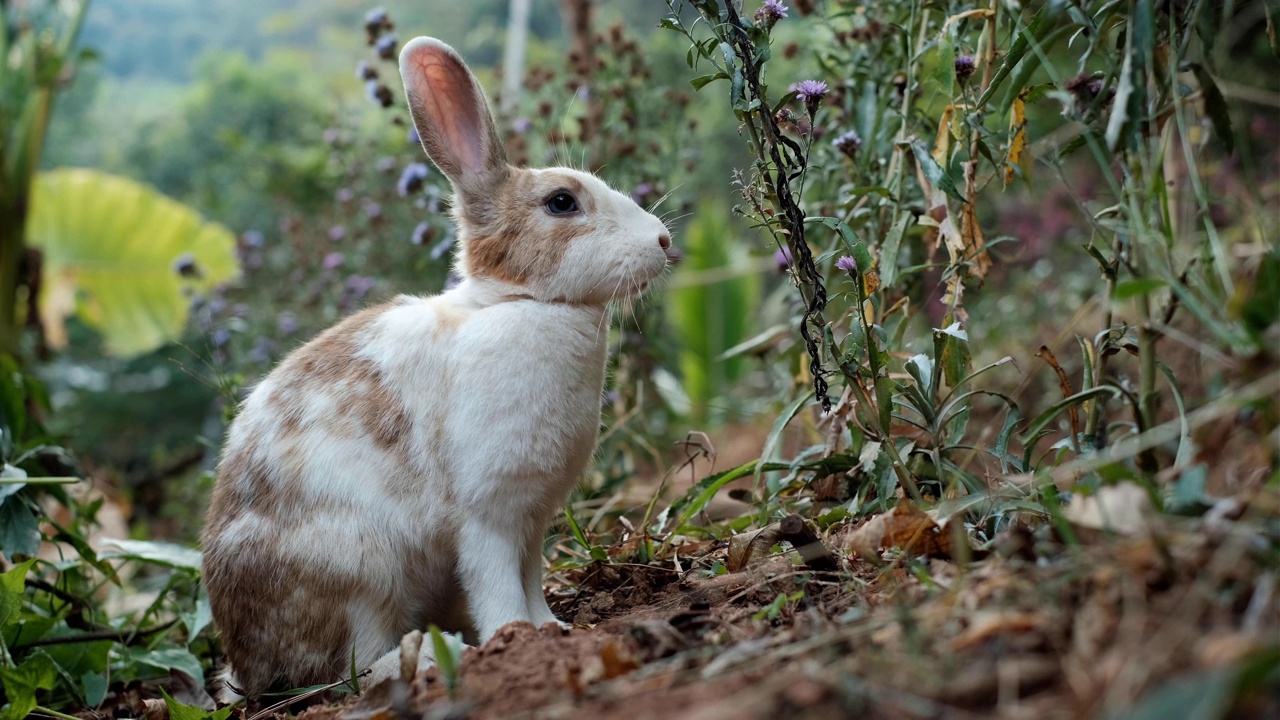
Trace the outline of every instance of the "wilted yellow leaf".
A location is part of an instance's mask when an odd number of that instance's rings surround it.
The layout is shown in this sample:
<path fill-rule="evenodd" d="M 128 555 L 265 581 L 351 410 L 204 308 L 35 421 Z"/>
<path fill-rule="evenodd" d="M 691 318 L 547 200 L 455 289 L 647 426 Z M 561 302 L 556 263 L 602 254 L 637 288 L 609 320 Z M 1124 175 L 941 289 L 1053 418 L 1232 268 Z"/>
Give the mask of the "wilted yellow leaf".
<path fill-rule="evenodd" d="M 951 129 L 951 121 L 954 109 L 952 105 L 947 105 L 939 121 L 938 130 L 935 146 L 931 154 L 934 160 L 945 169 L 948 165 L 950 159 L 952 134 Z"/>
<path fill-rule="evenodd" d="M 1015 168 L 1021 164 L 1022 153 L 1024 152 L 1026 143 L 1026 133 L 1025 102 L 1020 94 L 1013 102 L 1010 119 L 1010 132 L 1011 136 L 1003 174 L 1003 179 L 1006 186 L 1016 178 Z"/>

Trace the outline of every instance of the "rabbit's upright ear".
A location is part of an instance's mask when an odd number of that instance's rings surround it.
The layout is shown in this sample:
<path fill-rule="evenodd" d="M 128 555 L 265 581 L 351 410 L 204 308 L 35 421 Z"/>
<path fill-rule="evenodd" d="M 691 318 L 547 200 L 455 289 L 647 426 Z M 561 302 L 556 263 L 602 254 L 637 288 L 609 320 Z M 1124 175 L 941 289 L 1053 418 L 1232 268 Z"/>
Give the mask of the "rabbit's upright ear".
<path fill-rule="evenodd" d="M 463 195 L 478 195 L 490 190 L 506 176 L 507 169 L 505 150 L 497 132 L 491 112 L 480 85 L 458 54 L 449 46 L 433 38 L 419 37 L 407 43 L 401 51 L 399 63 L 411 114 L 424 148 L 433 161 Z"/>

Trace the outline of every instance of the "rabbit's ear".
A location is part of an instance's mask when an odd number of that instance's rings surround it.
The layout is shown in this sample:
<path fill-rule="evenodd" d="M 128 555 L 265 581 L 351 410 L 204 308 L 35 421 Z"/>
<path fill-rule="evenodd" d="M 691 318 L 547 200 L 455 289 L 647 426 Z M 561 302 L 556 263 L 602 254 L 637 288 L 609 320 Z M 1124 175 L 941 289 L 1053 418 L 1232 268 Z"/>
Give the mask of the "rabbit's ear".
<path fill-rule="evenodd" d="M 412 117 L 426 152 L 457 189 L 465 194 L 477 193 L 489 189 L 507 174 L 505 150 L 497 132 L 492 115 L 480 85 L 458 54 L 449 46 L 433 38 L 419 37 L 407 43 L 400 53 L 399 64 Z"/>

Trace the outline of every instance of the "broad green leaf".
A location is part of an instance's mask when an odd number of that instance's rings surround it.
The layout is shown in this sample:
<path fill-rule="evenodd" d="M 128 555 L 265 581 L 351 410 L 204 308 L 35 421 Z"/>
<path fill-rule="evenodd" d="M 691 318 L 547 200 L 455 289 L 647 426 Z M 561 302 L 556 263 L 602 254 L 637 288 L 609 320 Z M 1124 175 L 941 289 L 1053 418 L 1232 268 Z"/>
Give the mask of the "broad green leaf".
<path fill-rule="evenodd" d="M 202 554 L 191 548 L 173 543 L 154 541 L 141 541 L 117 539 L 109 539 L 104 542 L 118 550 L 101 553 L 102 558 L 114 558 L 133 559 L 174 568 L 200 571 Z"/>
<path fill-rule="evenodd" d="M 210 602 L 203 588 L 196 600 L 196 605 L 193 613 L 181 613 L 180 616 L 187 629 L 187 641 L 189 645 L 194 641 L 202 630 L 210 624 L 212 618 Z"/>
<path fill-rule="evenodd" d="M 91 707 L 96 707 L 102 703 L 105 698 L 108 686 L 107 677 L 105 673 L 87 671 L 81 677 L 81 684 L 87 704 Z"/>
<path fill-rule="evenodd" d="M 200 685 L 204 685 L 204 674 L 199 659 L 184 647 L 169 647 L 140 653 L 133 654 L 131 659 L 136 663 L 166 671 L 177 670 L 190 676 Z"/>
<path fill-rule="evenodd" d="M 966 202 L 951 177 L 946 171 L 932 156 L 926 145 L 920 140 L 911 143 L 911 148 L 918 163 L 927 180 L 935 187 L 944 191 L 953 198 L 962 203 Z"/>
<path fill-rule="evenodd" d="M 28 505 L 21 497 L 12 496 L 0 502 L 0 550 L 11 562 L 15 555 L 32 556 L 38 552 L 41 540 L 38 520 Z"/>
<path fill-rule="evenodd" d="M 32 559 L 17 565 L 8 571 L 0 575 L 0 628 L 6 627 L 17 618 L 21 607 L 21 597 L 24 589 L 26 575 L 36 560 Z"/>
<path fill-rule="evenodd" d="M 87 169 L 68 169 L 42 173 L 36 179 L 27 231 L 29 243 L 44 252 L 40 303 L 41 321 L 51 345 L 62 348 L 68 342 L 64 321 L 71 313 L 102 334 L 107 352 L 124 357 L 148 352 L 177 339 L 185 326 L 190 298 L 183 293 L 202 292 L 233 279 L 239 270 L 234 256 L 235 238 L 226 228 L 203 220 L 194 210 L 129 179 Z M 186 277 L 174 265 L 181 259 L 192 261 Z"/>
<path fill-rule="evenodd" d="M 1153 689 L 1131 706 L 1107 717 L 1117 720 L 1157 720 L 1165 718 L 1195 718 L 1199 720 L 1209 720 L 1226 717 L 1233 698 L 1236 672 L 1234 668 L 1219 668 L 1210 670 L 1185 673 L 1164 682 Z"/>
<path fill-rule="evenodd" d="M 214 711 L 209 711 L 199 707 L 184 704 L 172 698 L 162 687 L 161 689 L 162 694 L 169 713 L 170 720 L 226 720 L 233 710 L 233 706 L 227 706 Z"/>
<path fill-rule="evenodd" d="M 47 654 L 37 651 L 18 667 L 0 667 L 0 678 L 9 704 L 0 715 L 5 720 L 21 720 L 27 717 L 37 705 L 36 694 L 38 690 L 49 690 L 53 688 L 57 675 L 55 663 Z"/>

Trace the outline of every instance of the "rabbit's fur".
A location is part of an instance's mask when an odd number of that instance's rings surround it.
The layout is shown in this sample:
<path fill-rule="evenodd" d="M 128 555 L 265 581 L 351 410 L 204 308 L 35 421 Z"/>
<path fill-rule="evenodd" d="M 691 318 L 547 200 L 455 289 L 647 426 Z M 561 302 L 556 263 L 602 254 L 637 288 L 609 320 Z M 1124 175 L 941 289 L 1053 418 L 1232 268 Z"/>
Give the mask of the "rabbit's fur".
<path fill-rule="evenodd" d="M 278 683 L 301 686 L 336 680 L 372 665 L 374 683 L 400 667 L 395 646 L 406 632 L 434 624 L 480 643 L 509 621 L 555 622 L 542 593 L 542 540 L 546 527 L 590 462 L 597 436 L 607 351 L 608 301 L 638 293 L 666 267 L 670 239 L 664 224 L 592 175 L 565 168 L 534 170 L 509 167 L 480 86 L 453 49 L 434 39 L 418 38 L 405 45 L 399 60 L 410 108 L 426 151 L 453 184 L 460 285 L 438 296 L 400 298 L 354 315 L 289 355 L 249 395 L 228 433 L 204 536 L 204 577 L 229 664 L 225 677 L 231 691 L 255 697 Z M 577 212 L 553 214 L 549 199 L 564 192 L 576 199 Z"/>

